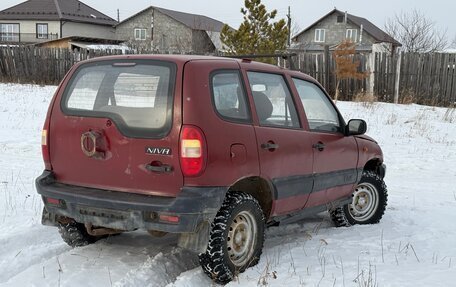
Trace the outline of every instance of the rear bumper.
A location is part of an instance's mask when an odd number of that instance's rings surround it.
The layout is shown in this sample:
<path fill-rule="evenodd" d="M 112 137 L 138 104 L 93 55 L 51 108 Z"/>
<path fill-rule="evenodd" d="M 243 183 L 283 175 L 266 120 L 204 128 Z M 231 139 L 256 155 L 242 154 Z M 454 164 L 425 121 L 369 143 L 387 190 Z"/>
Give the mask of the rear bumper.
<path fill-rule="evenodd" d="M 56 182 L 52 172 L 46 170 L 36 180 L 36 190 L 42 197 L 48 214 L 43 217 L 43 224 L 56 226 L 58 217 L 62 216 L 72 218 L 79 223 L 91 223 L 96 226 L 129 231 L 137 229 L 154 230 L 175 233 L 189 233 L 196 232 L 199 225 L 204 222 L 211 222 L 222 204 L 227 188 L 223 187 L 183 187 L 178 196 L 174 198 L 127 193 L 69 185 Z M 160 215 L 179 216 L 179 221 L 175 223 L 160 220 Z M 59 203 L 50 204 L 46 198 L 57 199 Z"/>

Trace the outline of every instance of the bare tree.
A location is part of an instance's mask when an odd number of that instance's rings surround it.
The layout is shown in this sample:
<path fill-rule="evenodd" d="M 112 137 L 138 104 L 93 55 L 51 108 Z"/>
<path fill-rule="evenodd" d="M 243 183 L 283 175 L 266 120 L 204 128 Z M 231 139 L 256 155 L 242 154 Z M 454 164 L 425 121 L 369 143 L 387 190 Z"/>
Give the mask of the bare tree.
<path fill-rule="evenodd" d="M 402 11 L 400 14 L 395 14 L 395 16 L 386 20 L 385 29 L 387 33 L 401 43 L 404 51 L 413 52 L 434 52 L 443 50 L 447 48 L 449 43 L 447 39 L 446 30 L 439 30 L 437 27 L 435 22 L 427 18 L 426 15 L 418 10 L 414 9 L 407 12 Z"/>
<path fill-rule="evenodd" d="M 451 44 L 451 48 L 455 48 L 456 50 L 456 34 L 453 39 Z"/>
<path fill-rule="evenodd" d="M 292 20 L 291 27 L 291 37 L 293 37 L 297 35 L 302 30 L 298 22 L 293 18 Z"/>

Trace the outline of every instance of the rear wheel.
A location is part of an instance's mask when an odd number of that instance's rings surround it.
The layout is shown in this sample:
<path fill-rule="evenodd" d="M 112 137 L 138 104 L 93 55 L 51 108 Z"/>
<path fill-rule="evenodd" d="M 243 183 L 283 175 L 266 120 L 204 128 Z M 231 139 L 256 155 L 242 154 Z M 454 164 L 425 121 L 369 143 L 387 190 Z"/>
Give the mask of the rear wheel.
<path fill-rule="evenodd" d="M 79 247 L 88 245 L 95 242 L 100 238 L 93 236 L 89 235 L 84 225 L 73 221 L 72 222 L 61 224 L 63 223 L 59 223 L 58 229 L 60 234 L 62 238 L 69 246 L 73 247 Z"/>
<path fill-rule="evenodd" d="M 354 191 L 352 203 L 342 206 L 330 211 L 331 218 L 337 226 L 349 226 L 357 224 L 374 224 L 380 221 L 386 208 L 387 202 L 387 188 L 382 178 L 381 178 L 375 173 L 371 171 L 364 171 L 361 179 Z"/>
<path fill-rule="evenodd" d="M 264 239 L 265 219 L 261 208 L 257 200 L 250 195 L 238 192 L 240 193 L 228 193 L 226 198 L 222 206 L 212 224 L 208 246 L 206 252 L 199 255 L 200 263 L 204 271 L 211 279 L 220 284 L 225 284 L 231 281 L 237 274 L 242 272 L 247 268 L 257 264 L 261 255 L 263 246 Z"/>

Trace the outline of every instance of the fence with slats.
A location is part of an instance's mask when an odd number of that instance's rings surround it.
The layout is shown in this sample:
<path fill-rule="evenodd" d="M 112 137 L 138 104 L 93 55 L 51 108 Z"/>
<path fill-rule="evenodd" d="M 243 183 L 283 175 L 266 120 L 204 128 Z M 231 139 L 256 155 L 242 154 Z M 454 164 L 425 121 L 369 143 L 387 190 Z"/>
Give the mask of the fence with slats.
<path fill-rule="evenodd" d="M 456 54 L 432 53 L 419 54 L 415 53 L 406 53 L 396 54 L 392 56 L 386 53 L 377 53 L 373 54 L 356 54 L 353 59 L 360 62 L 359 71 L 368 72 L 369 76 L 362 80 L 342 80 L 339 87 L 341 100 L 352 100 L 358 93 L 369 93 L 375 95 L 380 101 L 391 102 L 414 102 L 423 104 L 442 105 L 450 105 L 456 103 Z M 0 82 L 44 84 L 58 84 L 67 72 L 76 62 L 87 59 L 102 56 L 120 54 L 120 50 L 106 51 L 83 50 L 76 52 L 65 49 L 52 49 L 27 46 L 19 47 L 0 47 Z M 314 53 L 298 52 L 294 59 L 296 67 L 303 72 L 317 79 L 331 95 L 335 94 L 337 79 L 335 73 L 336 65 L 331 52 L 327 49 L 325 53 Z M 279 66 L 287 64 L 279 61 Z M 148 51 L 140 51 L 145 54 Z"/>
<path fill-rule="evenodd" d="M 440 53 L 404 53 L 392 55 L 385 53 L 377 53 L 373 54 L 356 54 L 353 59 L 360 62 L 359 71 L 368 72 L 369 76 L 363 80 L 342 80 L 339 88 L 342 100 L 352 100 L 358 93 L 370 93 L 376 96 L 380 101 L 391 102 L 412 102 L 424 104 L 449 106 L 456 103 L 456 54 Z M 312 54 L 308 53 L 300 53 L 295 57 L 298 61 L 297 65 L 300 70 L 318 80 L 331 95 L 335 94 L 336 81 L 335 62 L 331 53 Z"/>
<path fill-rule="evenodd" d="M 102 56 L 119 54 L 122 52 L 118 50 L 95 51 L 97 50 L 83 50 L 76 52 L 65 49 L 59 49 L 41 48 L 30 46 L 26 47 L 4 47 L 0 48 L 0 82 L 19 83 L 46 84 L 58 84 L 69 70 L 76 62 L 87 59 Z"/>
<path fill-rule="evenodd" d="M 456 102 L 456 54 L 445 54 L 441 53 L 427 54 L 418 54 L 403 54 L 401 61 L 401 75 L 399 84 L 400 88 L 400 96 L 412 95 L 418 100 L 416 101 L 427 104 L 448 105 Z"/>

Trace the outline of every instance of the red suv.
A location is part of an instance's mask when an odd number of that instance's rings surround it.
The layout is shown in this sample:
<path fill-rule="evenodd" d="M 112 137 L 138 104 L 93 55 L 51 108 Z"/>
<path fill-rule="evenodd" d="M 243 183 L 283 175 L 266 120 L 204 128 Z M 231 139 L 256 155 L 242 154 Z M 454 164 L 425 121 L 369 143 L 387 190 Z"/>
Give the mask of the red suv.
<path fill-rule="evenodd" d="M 362 120 L 351 120 L 346 124 L 339 111 L 321 86 L 312 78 L 302 73 L 252 61 L 212 57 L 161 55 L 137 55 L 100 58 L 79 63 L 72 68 L 59 87 L 50 105 L 42 135 L 42 148 L 46 171 L 36 180 L 36 187 L 44 202 L 43 224 L 58 227 L 64 241 L 73 247 L 86 245 L 108 235 L 141 229 L 156 235 L 179 233 L 178 246 L 199 252 L 200 263 L 206 274 L 219 283 L 229 282 L 236 274 L 258 263 L 262 251 L 265 227 L 295 221 L 308 214 L 328 210 L 337 226 L 378 223 L 384 213 L 387 201 L 387 191 L 383 180 L 385 173 L 382 151 L 374 140 L 365 135 L 366 123 Z"/>

